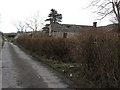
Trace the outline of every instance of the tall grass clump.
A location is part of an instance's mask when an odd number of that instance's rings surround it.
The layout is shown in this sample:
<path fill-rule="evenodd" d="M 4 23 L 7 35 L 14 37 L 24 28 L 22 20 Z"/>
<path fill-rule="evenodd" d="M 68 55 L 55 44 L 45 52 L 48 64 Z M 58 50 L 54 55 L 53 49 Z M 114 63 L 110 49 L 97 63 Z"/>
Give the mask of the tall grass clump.
<path fill-rule="evenodd" d="M 70 46 L 67 44 L 70 44 L 65 42 L 67 42 L 66 39 L 58 38 L 46 37 L 48 36 L 42 37 L 44 36 L 40 37 L 41 36 L 37 37 L 34 38 L 28 35 L 24 35 L 24 34 L 22 35 L 16 40 L 18 44 L 24 47 L 32 52 L 36 53 L 37 54 L 46 56 L 48 58 L 56 59 L 61 61 L 63 62 L 67 62 L 67 58 L 66 57 L 68 56 L 68 52 L 71 50 L 69 50 Z"/>

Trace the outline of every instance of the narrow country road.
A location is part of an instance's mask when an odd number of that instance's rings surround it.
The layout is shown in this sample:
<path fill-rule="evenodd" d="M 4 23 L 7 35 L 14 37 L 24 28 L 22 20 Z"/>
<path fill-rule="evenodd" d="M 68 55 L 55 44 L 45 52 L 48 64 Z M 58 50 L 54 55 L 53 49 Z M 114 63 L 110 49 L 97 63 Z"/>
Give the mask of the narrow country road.
<path fill-rule="evenodd" d="M 1 57 L 0 57 L 2 60 L 2 88 L 69 88 L 69 86 L 66 81 L 65 79 L 61 78 L 61 76 L 57 74 L 59 73 L 54 72 L 54 70 L 50 69 L 45 65 L 35 60 L 29 55 L 28 55 L 21 50 L 15 45 L 11 43 L 7 42 L 5 42 L 5 43 L 2 50 L 1 51 Z"/>

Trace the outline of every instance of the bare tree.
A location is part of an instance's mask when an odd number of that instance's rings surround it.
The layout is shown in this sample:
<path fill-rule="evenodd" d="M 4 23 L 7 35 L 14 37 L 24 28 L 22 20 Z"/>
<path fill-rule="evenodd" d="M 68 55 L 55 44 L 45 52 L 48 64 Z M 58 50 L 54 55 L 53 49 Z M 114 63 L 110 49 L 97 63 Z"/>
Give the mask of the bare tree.
<path fill-rule="evenodd" d="M 27 28 L 26 24 L 20 21 L 17 21 L 19 22 L 15 24 L 16 29 L 17 27 L 18 32 L 24 32 L 25 31 L 26 33 Z"/>
<path fill-rule="evenodd" d="M 34 31 L 39 31 L 41 28 L 41 23 L 42 25 L 40 18 L 39 11 L 35 14 L 34 15 L 31 19 L 29 19 L 25 22 L 28 27 L 29 28 L 33 30 Z"/>
<path fill-rule="evenodd" d="M 104 18 L 109 15 L 112 15 L 115 20 L 116 20 L 116 23 L 118 23 L 118 32 L 120 32 L 120 0 L 95 0 L 91 2 L 90 6 L 94 7 L 98 7 L 97 10 L 98 11 L 94 11 L 101 16 L 100 20 Z"/>

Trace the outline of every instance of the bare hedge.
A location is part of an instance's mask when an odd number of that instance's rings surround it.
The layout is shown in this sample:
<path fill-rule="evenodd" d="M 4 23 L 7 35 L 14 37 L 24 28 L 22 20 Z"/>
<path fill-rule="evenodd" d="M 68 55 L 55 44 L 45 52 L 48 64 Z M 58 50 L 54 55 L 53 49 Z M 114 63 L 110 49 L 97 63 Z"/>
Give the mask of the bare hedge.
<path fill-rule="evenodd" d="M 16 41 L 19 44 L 32 52 L 36 52 L 35 53 L 40 55 L 44 55 L 49 58 L 52 58 L 53 60 L 57 60 L 56 59 L 63 62 L 73 62 L 79 64 L 80 77 L 84 77 L 85 81 L 87 81 L 88 85 L 88 87 L 120 87 L 120 70 L 119 49 L 118 49 L 120 44 L 118 34 L 115 32 L 109 32 L 93 30 L 88 30 L 90 31 L 84 31 L 74 38 L 66 39 L 61 38 L 43 37 L 36 37 L 34 38 L 28 35 L 23 35 L 19 37 Z"/>

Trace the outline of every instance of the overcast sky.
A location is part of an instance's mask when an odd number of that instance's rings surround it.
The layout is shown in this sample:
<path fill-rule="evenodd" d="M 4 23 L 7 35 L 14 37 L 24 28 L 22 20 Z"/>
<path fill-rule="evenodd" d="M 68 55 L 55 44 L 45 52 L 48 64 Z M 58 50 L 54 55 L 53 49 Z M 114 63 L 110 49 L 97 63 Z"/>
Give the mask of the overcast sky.
<path fill-rule="evenodd" d="M 99 17 L 94 13 L 92 13 L 91 9 L 86 8 L 90 2 L 92 0 L 0 0 L 0 31 L 4 32 L 17 32 L 17 30 L 15 26 L 13 25 L 18 21 L 24 21 L 28 18 L 31 18 L 32 15 L 38 11 L 40 12 L 40 17 L 42 22 L 43 21 L 47 18 L 49 13 L 50 13 L 50 9 L 55 9 L 63 16 L 62 23 L 66 24 L 70 24 L 87 25 L 92 25 L 92 23 Z M 107 18 L 98 23 L 98 25 L 106 25 L 110 23 L 111 23 L 108 18 Z"/>

